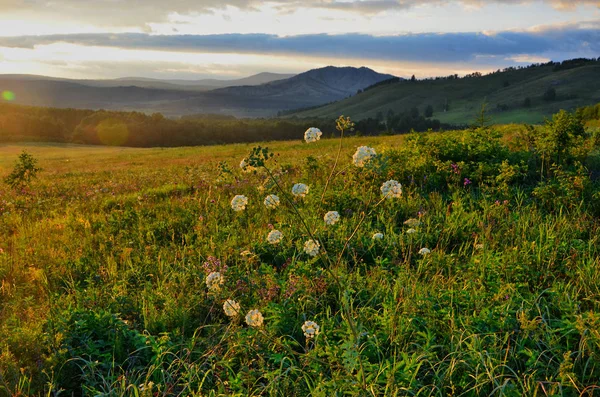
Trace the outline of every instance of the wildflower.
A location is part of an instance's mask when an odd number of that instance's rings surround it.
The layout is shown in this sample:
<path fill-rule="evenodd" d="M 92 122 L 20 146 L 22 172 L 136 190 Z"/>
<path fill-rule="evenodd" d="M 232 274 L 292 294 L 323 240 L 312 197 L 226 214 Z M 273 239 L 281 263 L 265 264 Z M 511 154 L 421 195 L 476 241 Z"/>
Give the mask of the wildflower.
<path fill-rule="evenodd" d="M 213 256 L 208 256 L 207 261 L 203 263 L 203 269 L 208 275 L 212 272 L 218 272 L 223 273 L 228 270 L 228 266 L 220 261 L 219 259 Z"/>
<path fill-rule="evenodd" d="M 211 272 L 206 278 L 206 284 L 209 290 L 210 291 L 214 292 L 219 291 L 221 287 L 224 283 L 224 278 L 221 274 L 220 272 Z"/>
<path fill-rule="evenodd" d="M 383 184 L 380 189 L 382 193 L 383 196 L 388 199 L 401 197 L 402 193 L 402 188 L 401 184 L 394 180 L 389 180 L 384 183 Z"/>
<path fill-rule="evenodd" d="M 276 230 L 272 230 L 268 235 L 267 237 L 267 241 L 271 244 L 276 244 L 280 243 L 283 237 L 283 235 L 280 231 Z"/>
<path fill-rule="evenodd" d="M 249 250 L 244 250 L 240 252 L 240 255 L 243 261 L 244 261 L 251 264 L 256 262 L 258 257 L 255 253 Z"/>
<path fill-rule="evenodd" d="M 339 213 L 336 211 L 330 211 L 326 213 L 324 217 L 324 220 L 327 225 L 333 225 L 339 221 L 340 217 Z"/>
<path fill-rule="evenodd" d="M 245 317 L 245 320 L 248 325 L 252 327 L 261 327 L 263 324 L 264 319 L 261 313 L 258 309 L 254 309 L 249 311 Z"/>
<path fill-rule="evenodd" d="M 364 167 L 367 162 L 371 159 L 377 155 L 375 149 L 365 146 L 359 146 L 353 156 L 353 162 L 355 166 L 360 167 Z"/>
<path fill-rule="evenodd" d="M 239 165 L 243 172 L 249 173 L 255 170 L 255 167 L 249 165 L 248 161 L 247 159 L 243 159 L 240 163 L 240 165 Z"/>
<path fill-rule="evenodd" d="M 421 223 L 418 219 L 412 218 L 410 218 L 404 222 L 404 225 L 406 225 L 412 228 L 415 228 L 421 225 Z"/>
<path fill-rule="evenodd" d="M 248 199 L 246 196 L 242 195 L 237 195 L 232 199 L 231 204 L 231 206 L 234 211 L 243 211 L 248 203 Z"/>
<path fill-rule="evenodd" d="M 373 234 L 372 239 L 375 240 L 380 240 L 384 238 L 384 235 L 382 233 L 378 232 L 378 233 Z"/>
<path fill-rule="evenodd" d="M 266 197 L 264 201 L 264 205 L 269 209 L 274 209 L 279 206 L 280 202 L 279 196 L 272 194 Z"/>
<path fill-rule="evenodd" d="M 312 321 L 305 321 L 303 325 L 302 326 L 302 330 L 304 333 L 305 337 L 309 339 L 313 338 L 317 335 L 318 335 L 320 331 L 320 327 L 316 322 Z"/>
<path fill-rule="evenodd" d="M 417 232 L 416 229 L 412 228 L 409 229 L 405 231 L 407 232 L 405 233 L 409 234 L 413 234 Z"/>
<path fill-rule="evenodd" d="M 224 302 L 223 307 L 223 309 L 225 313 L 228 317 L 234 317 L 238 315 L 240 310 L 240 305 L 234 300 L 228 299 Z"/>
<path fill-rule="evenodd" d="M 304 134 L 304 138 L 307 143 L 310 143 L 318 141 L 322 135 L 322 132 L 317 128 L 312 127 L 306 130 Z"/>
<path fill-rule="evenodd" d="M 293 186 L 292 190 L 292 194 L 297 197 L 304 197 L 308 194 L 309 190 L 308 186 L 302 183 L 297 183 Z"/>
<path fill-rule="evenodd" d="M 476 250 L 482 250 L 484 248 L 484 244 L 480 243 L 477 244 L 475 244 L 474 247 Z"/>
<path fill-rule="evenodd" d="M 320 246 L 319 242 L 311 239 L 307 241 L 306 241 L 304 245 L 304 252 L 309 255 L 309 256 L 314 257 L 319 254 Z"/>
<path fill-rule="evenodd" d="M 431 253 L 431 250 L 427 248 L 421 248 L 418 253 L 423 256 L 427 255 Z"/>
<path fill-rule="evenodd" d="M 464 178 L 464 185 L 465 187 L 471 184 L 473 182 L 470 179 L 466 178 Z"/>

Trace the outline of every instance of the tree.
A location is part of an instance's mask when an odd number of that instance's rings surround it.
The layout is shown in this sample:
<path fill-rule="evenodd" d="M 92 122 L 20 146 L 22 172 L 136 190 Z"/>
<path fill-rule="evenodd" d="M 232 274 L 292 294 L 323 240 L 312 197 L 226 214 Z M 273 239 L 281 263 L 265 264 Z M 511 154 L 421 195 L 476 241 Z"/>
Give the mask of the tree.
<path fill-rule="evenodd" d="M 446 112 L 450 110 L 450 103 L 447 98 L 444 105 L 444 112 Z"/>
<path fill-rule="evenodd" d="M 30 184 L 31 180 L 37 177 L 37 173 L 42 169 L 36 166 L 38 160 L 24 150 L 19 157 L 12 172 L 5 179 L 5 183 L 14 189 L 22 188 Z"/>
<path fill-rule="evenodd" d="M 475 121 L 475 126 L 481 128 L 485 128 L 488 123 L 489 123 L 491 119 L 487 116 L 486 111 L 487 113 L 487 103 L 488 102 L 484 101 L 481 106 L 479 113 Z"/>
<path fill-rule="evenodd" d="M 419 111 L 417 107 L 412 107 L 410 111 L 410 114 L 413 119 L 415 119 L 419 117 Z"/>
<path fill-rule="evenodd" d="M 413 74 L 410 80 L 411 82 L 415 82 L 416 80 L 416 76 Z"/>
<path fill-rule="evenodd" d="M 556 91 L 553 87 L 549 87 L 545 92 L 543 95 L 543 99 L 546 101 L 553 101 L 556 99 L 557 95 Z"/>
<path fill-rule="evenodd" d="M 432 117 L 434 112 L 433 107 L 432 105 L 428 105 L 425 110 L 425 117 L 429 118 Z"/>
<path fill-rule="evenodd" d="M 562 109 L 559 113 L 553 115 L 552 120 L 546 121 L 545 127 L 536 139 L 536 149 L 541 156 L 542 160 L 542 175 L 545 167 L 548 173 L 552 164 L 560 165 L 568 161 L 574 147 L 577 146 L 577 141 L 585 135 L 584 125 L 580 117 L 574 113 L 570 113 Z"/>

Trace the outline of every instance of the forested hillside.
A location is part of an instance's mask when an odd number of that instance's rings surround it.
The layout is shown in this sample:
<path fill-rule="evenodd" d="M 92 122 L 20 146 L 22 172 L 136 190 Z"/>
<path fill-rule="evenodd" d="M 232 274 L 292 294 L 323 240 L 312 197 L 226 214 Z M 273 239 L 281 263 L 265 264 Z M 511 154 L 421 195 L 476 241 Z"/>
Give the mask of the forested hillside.
<path fill-rule="evenodd" d="M 377 84 L 350 98 L 322 106 L 285 114 L 301 117 L 334 117 L 340 114 L 348 115 L 355 119 L 375 118 L 384 120 L 397 114 L 416 110 L 421 113 L 447 123 L 457 125 L 466 125 L 472 120 L 483 102 L 487 102 L 492 120 L 499 123 L 540 123 L 560 109 L 572 110 L 578 107 L 590 105 L 600 101 L 600 61 L 593 59 L 574 59 L 558 63 L 534 64 L 527 67 L 516 68 L 512 67 L 486 75 L 476 72 L 463 77 L 456 75 L 419 80 L 415 79 L 402 80 L 393 79 Z"/>

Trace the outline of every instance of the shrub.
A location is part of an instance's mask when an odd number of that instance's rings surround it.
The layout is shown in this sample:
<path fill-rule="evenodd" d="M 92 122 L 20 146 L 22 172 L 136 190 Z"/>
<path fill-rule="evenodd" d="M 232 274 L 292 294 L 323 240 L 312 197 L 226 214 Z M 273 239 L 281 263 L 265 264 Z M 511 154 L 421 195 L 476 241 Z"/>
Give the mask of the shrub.
<path fill-rule="evenodd" d="M 37 175 L 42 169 L 37 166 L 38 160 L 24 150 L 19 157 L 12 172 L 5 179 L 5 181 L 11 188 L 16 189 L 23 188 L 29 185 L 31 181 L 37 177 Z"/>

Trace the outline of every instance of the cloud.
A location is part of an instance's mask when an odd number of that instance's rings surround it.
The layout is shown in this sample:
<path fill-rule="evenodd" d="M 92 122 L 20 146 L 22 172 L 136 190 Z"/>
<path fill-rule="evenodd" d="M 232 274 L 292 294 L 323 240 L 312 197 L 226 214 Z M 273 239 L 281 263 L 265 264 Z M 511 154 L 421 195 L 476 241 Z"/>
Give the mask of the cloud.
<path fill-rule="evenodd" d="M 489 33 L 432 33 L 379 36 L 360 34 L 278 36 L 265 34 L 174 35 L 152 35 L 141 33 L 101 34 L 77 34 L 34 36 L 0 37 L 0 47 L 26 48 L 57 43 L 67 43 L 85 46 L 110 47 L 133 50 L 149 50 L 190 53 L 227 53 L 323 57 L 333 59 L 346 58 L 435 63 L 462 62 L 497 57 L 516 60 L 526 57 L 563 58 L 579 56 L 596 57 L 600 55 L 600 21 L 578 24 L 539 27 L 529 31 L 505 31 Z"/>
<path fill-rule="evenodd" d="M 402 10 L 424 5 L 444 5 L 456 3 L 472 7 L 481 7 L 490 3 L 517 5 L 532 3 L 536 0 L 337 0 L 273 0 L 266 2 L 261 0 L 93 0 L 0 0 L 0 15 L 15 15 L 24 18 L 34 17 L 49 20 L 73 20 L 98 26 L 126 27 L 145 26 L 150 23 L 168 22 L 170 15 L 190 15 L 208 13 L 233 7 L 249 11 L 256 10 L 266 3 L 283 12 L 289 13 L 299 8 L 326 9 L 372 15 L 394 10 Z M 571 10 L 583 5 L 600 7 L 600 0 L 538 0 L 559 10 Z"/>

